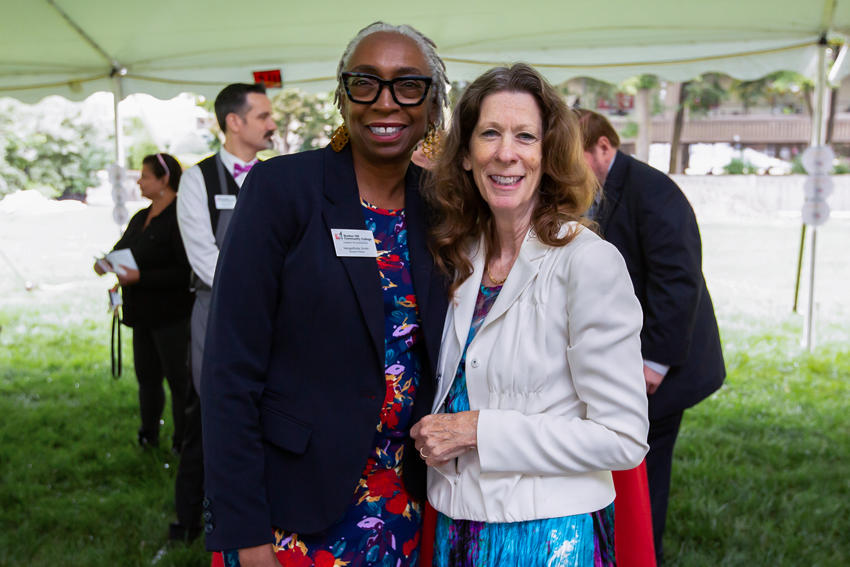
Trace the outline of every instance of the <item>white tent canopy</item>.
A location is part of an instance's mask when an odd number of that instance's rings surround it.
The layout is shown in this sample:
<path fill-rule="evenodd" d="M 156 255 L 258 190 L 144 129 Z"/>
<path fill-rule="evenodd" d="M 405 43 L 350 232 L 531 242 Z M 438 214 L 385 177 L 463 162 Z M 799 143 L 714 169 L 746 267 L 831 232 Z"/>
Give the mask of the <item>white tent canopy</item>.
<path fill-rule="evenodd" d="M 334 88 L 337 63 L 348 41 L 363 27 L 377 20 L 413 25 L 436 42 L 452 80 L 471 79 L 494 65 L 522 61 L 533 64 L 554 83 L 583 75 L 615 83 L 638 74 L 653 74 L 667 80 L 683 81 L 707 72 L 721 72 L 740 79 L 757 79 L 777 70 L 792 70 L 817 79 L 812 143 L 816 146 L 824 145 L 825 49 L 817 45 L 829 35 L 850 36 L 850 0 L 640 0 L 612 0 L 592 2 L 573 0 L 502 1 L 498 0 L 395 0 L 391 2 L 260 0 L 242 3 L 218 0 L 4 0 L 0 17 L 0 94 L 30 103 L 55 94 L 78 101 L 99 90 L 116 92 L 116 163 L 123 163 L 117 101 L 130 94 L 145 93 L 165 99 L 189 90 L 212 98 L 227 83 L 253 81 L 252 71 L 281 70 L 285 85 L 319 92 Z M 804 340 L 812 348 L 815 227 L 811 229 L 810 282 Z M 843 51 L 830 79 L 837 80 L 850 73 L 850 59 Z M 117 198 L 114 218 L 120 225 L 127 221 L 122 198 Z M 123 168 L 111 171 L 116 189 L 123 185 Z"/>
<path fill-rule="evenodd" d="M 363 27 L 376 20 L 414 25 L 437 43 L 453 80 L 471 79 L 493 65 L 517 61 L 531 62 L 556 83 L 572 77 L 587 76 L 614 82 L 639 74 L 652 74 L 678 82 L 712 70 L 743 79 L 756 79 L 776 70 L 792 70 L 814 77 L 818 40 L 825 34 L 850 34 L 850 0 L 717 0 L 709 3 L 690 0 L 610 0 L 601 3 L 572 0 L 543 0 L 524 3 L 489 0 L 450 0 L 375 2 L 328 0 L 317 2 L 266 0 L 238 3 L 215 0 L 4 0 L 0 25 L 0 94 L 31 103 L 53 93 L 78 101 L 97 91 L 113 91 L 112 74 L 122 73 L 122 94 L 145 93 L 165 99 L 187 90 L 212 97 L 228 82 L 252 82 L 252 71 L 281 69 L 285 85 L 313 91 L 331 91 L 337 63 L 346 43 Z"/>

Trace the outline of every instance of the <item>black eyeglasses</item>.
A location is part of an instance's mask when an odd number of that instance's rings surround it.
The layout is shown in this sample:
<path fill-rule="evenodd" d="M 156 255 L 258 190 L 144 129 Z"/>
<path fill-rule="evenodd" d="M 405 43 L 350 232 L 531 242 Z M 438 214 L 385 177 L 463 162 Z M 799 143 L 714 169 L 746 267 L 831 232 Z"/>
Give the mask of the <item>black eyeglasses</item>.
<path fill-rule="evenodd" d="M 412 107 L 420 105 L 424 102 L 432 82 L 432 78 L 423 76 L 404 76 L 389 80 L 385 80 L 370 74 L 345 72 L 341 74 L 347 95 L 352 102 L 360 104 L 372 104 L 377 101 L 384 87 L 388 87 L 395 102 L 400 106 Z"/>

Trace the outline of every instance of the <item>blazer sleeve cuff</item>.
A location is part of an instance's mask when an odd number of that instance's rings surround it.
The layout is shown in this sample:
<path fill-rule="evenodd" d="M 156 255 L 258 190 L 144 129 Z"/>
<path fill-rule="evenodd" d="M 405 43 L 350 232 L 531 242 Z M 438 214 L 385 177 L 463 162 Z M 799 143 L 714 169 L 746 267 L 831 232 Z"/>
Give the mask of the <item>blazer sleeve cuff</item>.
<path fill-rule="evenodd" d="M 671 366 L 659 363 L 644 359 L 643 364 L 649 368 L 662 376 L 666 376 Z"/>

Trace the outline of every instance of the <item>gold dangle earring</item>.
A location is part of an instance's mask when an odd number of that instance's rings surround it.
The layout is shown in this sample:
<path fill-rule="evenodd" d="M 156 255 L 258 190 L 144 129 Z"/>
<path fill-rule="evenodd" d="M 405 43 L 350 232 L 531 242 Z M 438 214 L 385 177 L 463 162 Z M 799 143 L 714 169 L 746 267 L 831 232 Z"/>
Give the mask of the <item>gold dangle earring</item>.
<path fill-rule="evenodd" d="M 331 146 L 335 152 L 340 152 L 349 141 L 349 133 L 346 126 L 344 121 L 343 124 L 336 129 L 331 138 Z"/>
<path fill-rule="evenodd" d="M 425 137 L 423 143 L 422 150 L 423 152 L 429 160 L 434 161 L 438 158 L 440 151 L 440 136 L 435 125 L 430 123 Z"/>

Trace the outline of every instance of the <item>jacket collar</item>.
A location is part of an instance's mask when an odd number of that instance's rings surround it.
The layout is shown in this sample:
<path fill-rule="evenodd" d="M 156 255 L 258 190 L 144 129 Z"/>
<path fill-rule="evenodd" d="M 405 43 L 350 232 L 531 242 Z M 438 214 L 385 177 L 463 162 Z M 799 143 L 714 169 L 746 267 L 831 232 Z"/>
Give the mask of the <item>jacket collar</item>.
<path fill-rule="evenodd" d="M 529 230 L 521 247 L 520 252 L 500 293 L 480 329 L 479 333 L 508 310 L 536 277 L 543 258 L 551 247 L 543 243 Z M 472 245 L 470 254 L 474 272 L 459 288 L 456 295 L 457 303 L 454 320 L 456 333 L 460 345 L 465 345 L 469 331 L 483 275 L 486 270 L 483 235 L 476 244 Z"/>
<path fill-rule="evenodd" d="M 431 285 L 433 266 L 433 260 L 428 247 L 428 232 L 429 228 L 428 217 L 425 203 L 419 191 L 424 170 L 411 162 L 405 178 L 405 213 L 408 248 L 410 259 L 411 276 L 421 320 L 429 314 L 429 293 Z"/>
<path fill-rule="evenodd" d="M 349 143 L 339 152 L 335 152 L 330 145 L 323 149 L 324 157 L 324 196 L 332 203 L 337 204 L 352 198 L 357 200 L 359 207 L 359 193 L 353 163 L 353 158 Z"/>
<path fill-rule="evenodd" d="M 613 164 L 606 178 L 604 186 L 604 191 L 605 201 L 603 202 L 601 218 L 598 222 L 603 233 L 609 224 L 614 212 L 618 208 L 629 167 L 629 162 L 631 157 L 623 153 L 618 150 Z"/>

